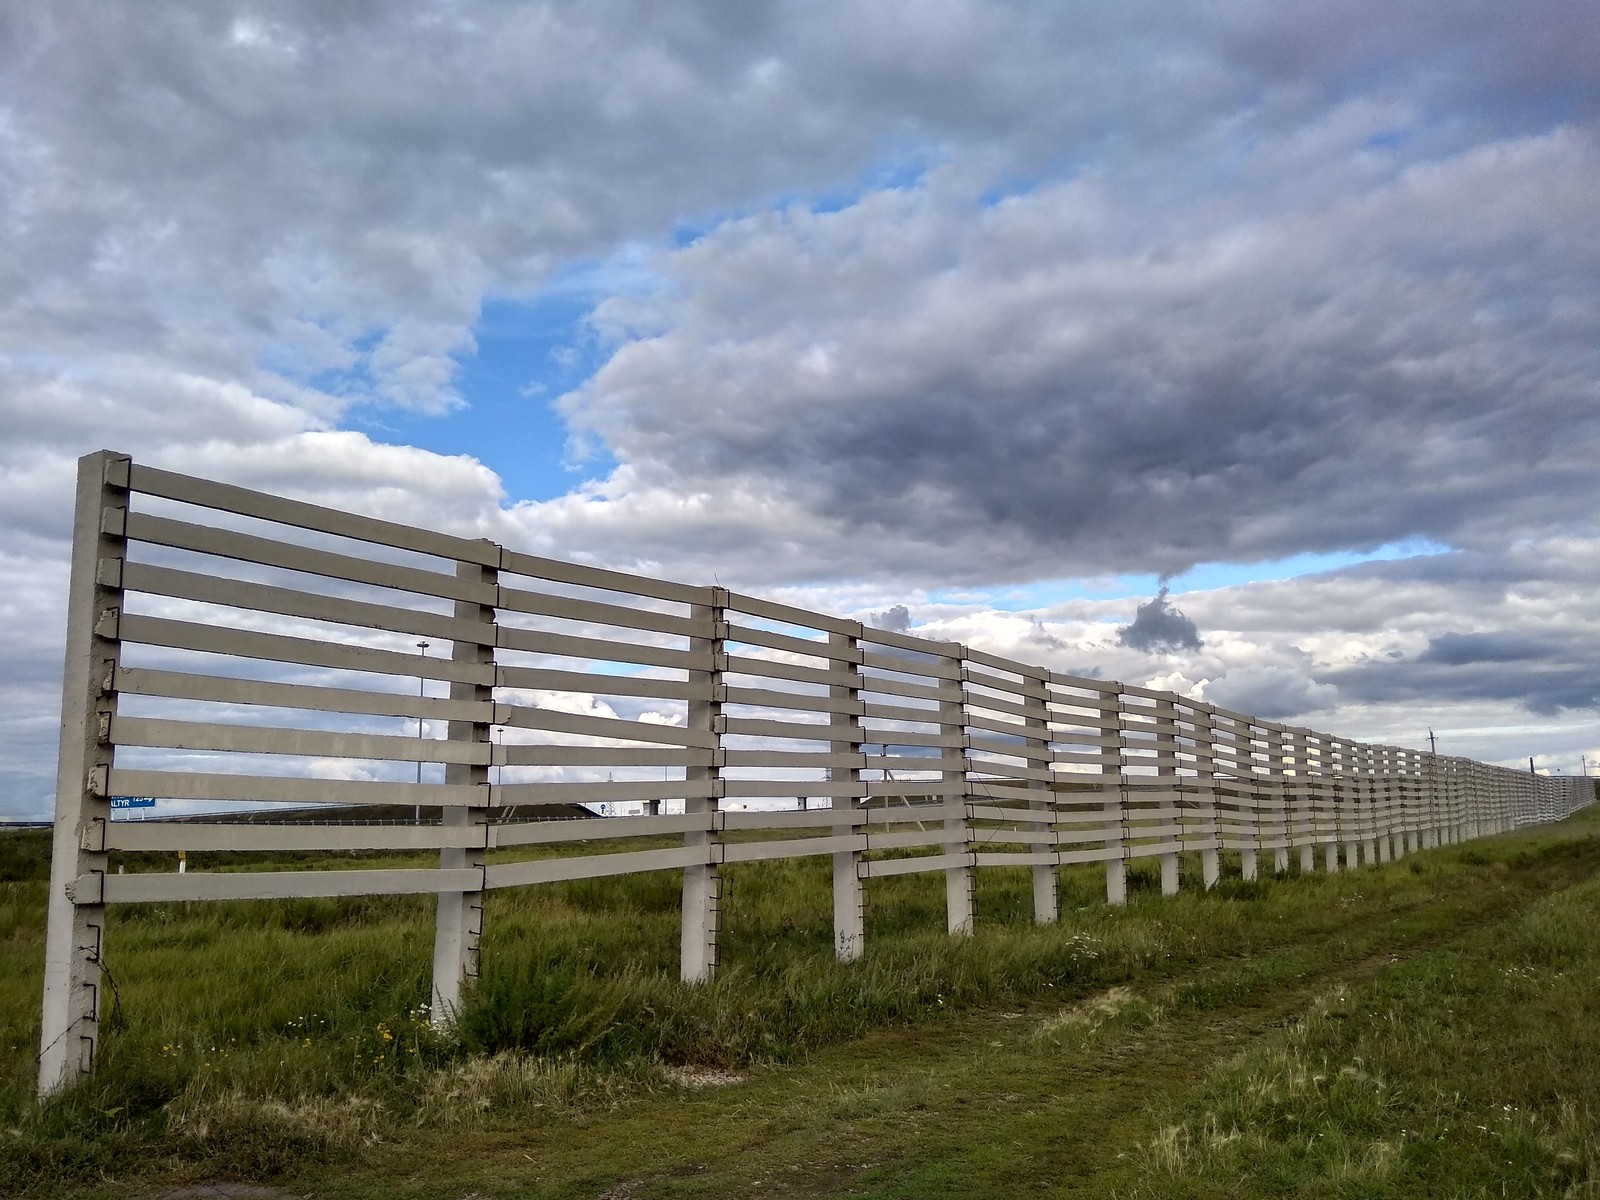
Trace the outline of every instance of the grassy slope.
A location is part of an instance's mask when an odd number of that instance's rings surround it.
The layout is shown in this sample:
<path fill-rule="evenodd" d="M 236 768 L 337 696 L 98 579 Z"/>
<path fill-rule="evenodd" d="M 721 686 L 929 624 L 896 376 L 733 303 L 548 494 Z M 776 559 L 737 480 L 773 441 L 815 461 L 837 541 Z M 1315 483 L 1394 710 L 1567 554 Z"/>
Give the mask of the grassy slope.
<path fill-rule="evenodd" d="M 501 1196 L 825 1194 L 892 1196 L 999 1194 L 1184 1195 L 1552 1195 L 1599 1179 L 1600 1047 L 1600 816 L 1591 811 L 1562 826 L 1428 853 L 1377 870 L 1240 885 L 1163 900 L 1143 888 L 1123 914 L 1096 905 L 1092 874 L 1067 877 L 1063 924 L 1045 932 L 1027 928 L 1025 875 L 987 872 L 979 899 L 984 928 L 967 943 L 943 938 L 938 881 L 906 878 L 875 884 L 868 961 L 847 970 L 830 965 L 824 864 L 768 864 L 731 874 L 724 973 L 711 989 L 686 990 L 671 980 L 675 921 L 673 877 L 537 889 L 494 900 L 481 1006 L 468 1018 L 469 1039 L 484 1049 L 530 1047 L 544 1056 L 473 1056 L 431 1041 L 413 1018 L 425 982 L 426 906 L 332 902 L 128 910 L 110 940 L 124 1017 L 94 1086 L 39 1112 L 24 1102 L 37 991 L 37 884 L 0 884 L 0 948 L 24 969 L 0 974 L 5 1034 L 0 1187 L 53 1195 L 106 1171 L 125 1180 L 280 1176 L 297 1189 L 327 1196 Z M 744 1082 L 694 1092 L 670 1082 L 661 1061 L 732 1068 Z"/>

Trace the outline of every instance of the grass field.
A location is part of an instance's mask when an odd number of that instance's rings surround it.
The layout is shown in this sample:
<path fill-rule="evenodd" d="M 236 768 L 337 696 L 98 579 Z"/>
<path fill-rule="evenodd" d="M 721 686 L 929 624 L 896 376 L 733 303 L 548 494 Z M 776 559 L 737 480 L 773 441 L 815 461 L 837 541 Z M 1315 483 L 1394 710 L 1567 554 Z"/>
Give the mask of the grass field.
<path fill-rule="evenodd" d="M 436 1039 L 425 1026 L 432 901 L 401 899 L 141 906 L 113 910 L 106 958 L 115 987 L 95 1080 L 43 1108 L 32 1104 L 45 883 L 38 835 L 0 835 L 0 1194 L 27 1196 L 121 1196 L 210 1179 L 270 1180 L 298 1196 L 371 1197 L 968 1196 L 1600 1196 L 1600 811 L 1593 807 L 1562 824 L 1417 854 L 1397 863 L 1329 876 L 1293 874 L 1160 898 L 1152 866 L 1134 877 L 1126 911 L 1104 908 L 1099 871 L 1064 872 L 1060 925 L 1033 929 L 1026 872 L 979 871 L 979 930 L 970 940 L 944 936 L 942 879 L 905 876 L 872 882 L 866 959 L 847 968 L 833 964 L 826 862 L 751 863 L 728 869 L 721 973 L 698 990 L 676 982 L 677 874 L 545 886 L 490 897 L 482 978 L 455 1039 Z"/>

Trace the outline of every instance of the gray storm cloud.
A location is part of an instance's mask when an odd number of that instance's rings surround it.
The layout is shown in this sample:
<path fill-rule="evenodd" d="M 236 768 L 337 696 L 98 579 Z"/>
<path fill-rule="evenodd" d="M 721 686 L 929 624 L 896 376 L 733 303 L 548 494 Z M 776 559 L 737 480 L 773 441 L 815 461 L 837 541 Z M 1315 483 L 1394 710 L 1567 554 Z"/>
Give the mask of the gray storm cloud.
<path fill-rule="evenodd" d="M 1328 709 L 1339 701 L 1339 691 L 1336 686 L 1316 681 L 1302 670 L 1276 665 L 1237 667 L 1208 682 L 1203 691 L 1207 701 L 1232 710 L 1271 720 L 1281 720 Z"/>
<path fill-rule="evenodd" d="M 893 632 L 905 633 L 910 629 L 912 621 L 909 609 L 903 604 L 897 604 L 884 611 L 870 614 L 868 623 L 875 628 Z"/>
<path fill-rule="evenodd" d="M 1551 655 L 1552 647 L 1536 638 L 1512 631 L 1497 631 L 1478 633 L 1461 633 L 1451 631 L 1431 639 L 1428 647 L 1418 659 L 1422 662 L 1459 666 L 1486 663 L 1508 663 L 1541 659 Z"/>
<path fill-rule="evenodd" d="M 1379 546 L 1420 536 L 1451 546 L 1505 546 L 1523 529 L 1587 520 L 1593 509 L 1592 445 L 1600 440 L 1600 322 L 1592 301 L 1600 244 L 1592 197 L 1600 187 L 1600 138 L 1575 127 L 1460 153 L 1376 180 L 1331 164 L 1356 151 L 1354 130 L 1327 128 L 1321 190 L 1299 188 L 1296 150 L 1261 148 L 1280 187 L 1272 213 L 1246 213 L 1213 195 L 1171 229 L 1164 214 L 1180 195 L 1122 196 L 1130 180 L 1067 181 L 988 208 L 944 177 L 830 212 L 771 212 L 737 220 L 656 261 L 661 287 L 596 314 L 620 344 L 599 373 L 562 399 L 563 412 L 633 466 L 606 502 L 625 503 L 644 479 L 698 478 L 719 492 L 760 494 L 783 519 L 794 568 L 914 575 L 938 584 L 1102 571 L 1179 572 L 1200 561 L 1246 562 Z M 1166 157 L 1173 181 L 1204 173 L 1193 146 Z"/>
<path fill-rule="evenodd" d="M 1195 652 L 1202 648 L 1203 643 L 1196 623 L 1168 601 L 1168 589 L 1163 585 L 1157 596 L 1138 606 L 1134 621 L 1118 630 L 1118 640 L 1121 645 L 1149 653 Z"/>

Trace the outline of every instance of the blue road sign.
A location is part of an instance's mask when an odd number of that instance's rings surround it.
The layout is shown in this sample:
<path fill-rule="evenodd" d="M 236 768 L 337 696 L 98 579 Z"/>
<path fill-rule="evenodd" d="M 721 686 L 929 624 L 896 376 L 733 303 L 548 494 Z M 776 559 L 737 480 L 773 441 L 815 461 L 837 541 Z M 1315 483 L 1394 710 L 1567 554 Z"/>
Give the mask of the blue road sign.
<path fill-rule="evenodd" d="M 115 811 L 134 809 L 146 809 L 155 807 L 155 797 L 113 796 L 111 800 L 111 808 Z"/>

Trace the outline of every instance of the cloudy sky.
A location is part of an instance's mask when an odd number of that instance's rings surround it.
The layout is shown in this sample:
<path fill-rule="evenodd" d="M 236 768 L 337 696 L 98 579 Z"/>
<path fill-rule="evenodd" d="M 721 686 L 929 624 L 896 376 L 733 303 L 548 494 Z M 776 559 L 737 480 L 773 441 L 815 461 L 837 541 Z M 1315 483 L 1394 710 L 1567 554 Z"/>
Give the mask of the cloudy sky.
<path fill-rule="evenodd" d="M 52 785 L 73 459 L 106 446 L 154 463 L 582 559 L 782 597 L 1086 673 L 1164 687 L 1338 733 L 1440 749 L 1575 772 L 1600 738 L 1600 7 L 1589 1 L 1236 0 L 1215 4 L 1023 2 L 596 3 L 54 0 L 0 14 L 0 815 L 42 815 Z"/>

